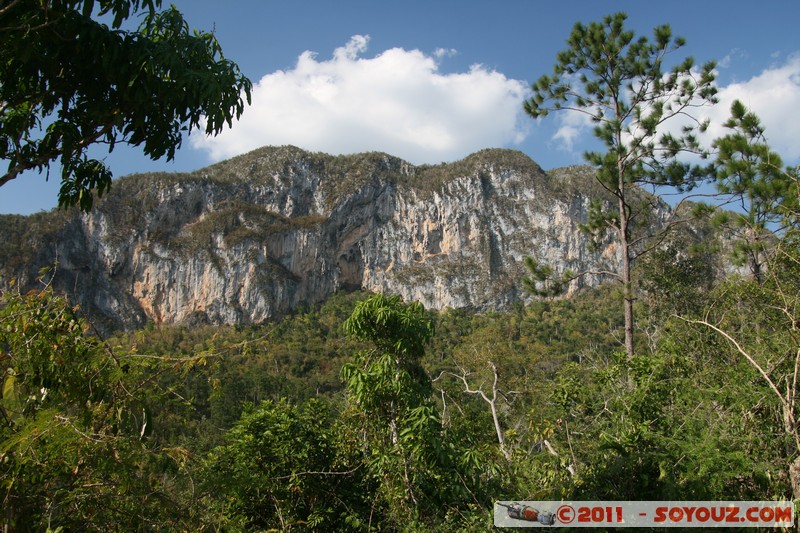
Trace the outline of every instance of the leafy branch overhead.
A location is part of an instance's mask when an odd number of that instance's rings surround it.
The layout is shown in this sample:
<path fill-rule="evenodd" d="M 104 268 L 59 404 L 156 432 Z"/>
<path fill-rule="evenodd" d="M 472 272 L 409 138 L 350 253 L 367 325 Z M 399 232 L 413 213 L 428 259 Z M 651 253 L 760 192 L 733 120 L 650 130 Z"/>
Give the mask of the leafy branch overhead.
<path fill-rule="evenodd" d="M 144 154 L 154 159 L 173 159 L 185 133 L 199 128 L 207 134 L 216 134 L 239 117 L 250 100 L 251 84 L 234 63 L 226 59 L 213 33 L 192 31 L 175 7 L 160 11 L 161 0 L 81 0 L 43 2 L 10 2 L 0 9 L 0 50 L 5 59 L 0 66 L 0 157 L 9 164 L 0 178 L 0 186 L 30 170 L 49 173 L 51 165 L 60 164 L 62 185 L 59 194 L 60 206 L 79 205 L 82 210 L 91 210 L 94 192 L 101 196 L 111 185 L 112 172 L 104 163 L 86 155 L 91 144 L 106 145 L 110 153 L 118 142 L 141 147 Z M 139 12 L 144 16 L 137 31 L 121 29 L 124 22 Z M 110 18 L 110 26 L 99 21 Z"/>

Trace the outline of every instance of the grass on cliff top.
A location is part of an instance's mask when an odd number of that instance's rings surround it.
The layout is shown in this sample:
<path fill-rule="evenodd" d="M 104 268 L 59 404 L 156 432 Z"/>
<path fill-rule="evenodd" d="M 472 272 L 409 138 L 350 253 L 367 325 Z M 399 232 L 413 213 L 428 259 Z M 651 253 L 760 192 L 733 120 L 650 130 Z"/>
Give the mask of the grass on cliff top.
<path fill-rule="evenodd" d="M 519 151 L 504 149 L 484 149 L 456 162 L 416 166 L 384 153 L 373 152 L 336 156 L 306 151 L 292 146 L 262 148 L 191 173 L 171 173 L 161 172 L 129 175 L 115 180 L 110 191 L 97 202 L 93 213 L 109 217 L 111 237 L 125 239 L 138 230 L 167 240 L 175 237 L 183 224 L 180 219 L 191 222 L 201 213 L 176 213 L 173 208 L 162 203 L 164 190 L 198 182 L 220 190 L 218 196 L 229 200 L 220 204 L 220 213 L 209 217 L 209 222 L 198 226 L 195 242 L 204 241 L 203 229 L 214 221 L 222 223 L 217 228 L 234 241 L 243 239 L 260 230 L 277 231 L 287 226 L 279 214 L 266 215 L 245 205 L 244 199 L 254 187 L 283 188 L 297 185 L 310 176 L 325 199 L 325 208 L 330 209 L 372 182 L 377 187 L 389 183 L 414 190 L 423 199 L 442 190 L 457 179 L 484 179 L 488 172 L 517 171 L 523 180 L 530 180 L 530 185 L 545 184 L 543 189 L 558 197 L 568 197 L 578 192 L 592 195 L 601 193 L 590 168 L 578 166 L 554 170 L 547 174 L 528 156 Z M 71 221 L 77 222 L 81 215 L 76 210 L 55 210 L 25 217 L 6 216 L 0 217 L 5 235 L 0 250 L 0 260 L 4 269 L 15 270 L 32 261 L 46 243 L 55 241 L 59 232 Z M 305 227 L 323 222 L 319 217 L 305 217 L 290 224 Z M 189 188 L 197 195 L 205 195 L 206 189 Z M 202 201 L 198 199 L 195 203 L 203 210 Z M 229 212 L 238 205 L 238 213 Z"/>
<path fill-rule="evenodd" d="M 373 180 L 385 181 L 412 188 L 420 192 L 438 191 L 455 179 L 474 176 L 488 169 L 499 171 L 503 169 L 515 170 L 541 178 L 545 172 L 530 157 L 519 151 L 504 149 L 484 149 L 458 161 L 433 165 L 413 165 L 401 159 L 382 152 L 369 152 L 345 155 L 331 155 L 323 153 L 306 151 L 293 146 L 261 148 L 180 177 L 189 180 L 201 180 L 213 183 L 233 183 L 264 184 L 277 186 L 290 184 L 295 176 L 315 176 L 320 178 L 320 187 L 337 201 L 352 194 Z"/>

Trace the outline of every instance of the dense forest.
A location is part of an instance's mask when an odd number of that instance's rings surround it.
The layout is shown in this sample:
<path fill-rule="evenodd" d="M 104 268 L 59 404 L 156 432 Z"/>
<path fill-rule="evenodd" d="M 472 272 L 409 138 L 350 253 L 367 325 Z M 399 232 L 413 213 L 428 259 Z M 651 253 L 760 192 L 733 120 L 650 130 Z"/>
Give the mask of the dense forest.
<path fill-rule="evenodd" d="M 667 249 L 643 266 L 637 313 L 646 318 L 636 337 L 641 350 L 630 360 L 620 348 L 622 329 L 618 289 L 610 285 L 566 299 L 546 299 L 506 313 L 435 312 L 384 295 L 339 294 L 323 305 L 266 325 L 242 327 L 150 326 L 134 333 L 99 339 L 81 313 L 47 287 L 25 294 L 4 290 L 1 338 L 4 364 L 2 464 L 6 519 L 19 530 L 44 530 L 54 524 L 65 530 L 108 530 L 122 523 L 131 529 L 216 530 L 486 530 L 491 529 L 493 501 L 507 499 L 651 500 L 782 499 L 792 498 L 798 435 L 793 393 L 798 367 L 797 311 L 800 249 L 794 236 L 777 242 L 762 280 L 732 276 L 712 281 L 701 252 L 683 258 Z"/>
<path fill-rule="evenodd" d="M 271 323 L 232 326 L 148 324 L 137 331 L 102 335 L 84 311 L 52 287 L 53 271 L 44 269 L 32 291 L 7 278 L 0 285 L 0 493 L 4 531 L 459 531 L 492 530 L 494 501 L 505 500 L 800 500 L 800 426 L 796 399 L 800 366 L 800 173 L 771 151 L 758 118 L 737 101 L 705 167 L 675 157 L 684 152 L 701 152 L 694 127 L 684 126 L 679 134 L 663 134 L 663 122 L 714 102 L 713 63 L 697 69 L 690 58 L 662 73 L 663 57 L 684 45 L 664 26 L 656 28 L 651 42 L 623 29 L 624 13 L 587 26 L 577 24 L 553 73 L 536 81 L 524 109 L 533 117 L 567 109 L 588 112 L 607 151 L 587 154 L 599 186 L 614 197 L 616 205 L 594 204 L 582 229 L 591 236 L 616 239 L 620 268 L 602 273 L 610 283 L 565 296 L 563 289 L 586 272 L 559 272 L 531 257 L 528 277 L 517 281 L 539 298 L 505 312 L 435 311 L 393 295 L 344 292 Z M 0 137 L 25 139 L 28 144 L 4 143 L 1 157 L 19 162 L 0 182 L 59 160 L 63 164 L 61 203 L 87 210 L 111 182 L 110 171 L 83 156 L 88 143 L 125 140 L 156 156 L 174 152 L 182 123 L 199 126 L 202 107 L 190 97 L 197 92 L 208 108 L 220 108 L 206 130 L 212 133 L 241 113 L 251 84 L 220 56 L 214 36 L 190 35 L 175 9 L 157 17 L 158 2 L 149 2 L 148 41 L 125 40 L 102 25 L 87 22 L 93 3 L 65 2 L 63 17 L 44 20 L 51 12 L 32 3 L 11 3 L 0 15 L 24 15 L 25 38 L 59 24 L 78 54 L 84 42 L 97 46 L 108 40 L 122 58 L 134 52 L 172 66 L 166 75 L 140 67 L 165 94 L 155 100 L 134 80 L 110 84 L 127 107 L 177 97 L 166 119 L 160 106 L 121 116 L 123 108 L 93 104 L 111 97 L 103 92 L 88 104 L 64 82 L 55 96 L 44 78 L 63 75 L 62 38 L 51 36 L 40 70 L 19 68 L 26 41 L 4 36 L 0 42 L 12 59 L 2 68 Z M 734 212 L 700 204 L 682 204 L 668 223 L 652 231 L 653 198 L 634 191 L 663 185 L 685 192 L 704 179 L 716 183 L 720 202 L 735 202 Z M 62 113 L 43 139 L 28 135 L 39 120 L 70 100 L 88 107 L 83 114 Z M 127 1 L 103 3 L 116 29 L 130 13 Z M 708 225 L 708 240 L 690 241 L 676 228 L 691 223 Z M 46 96 L 16 99 L 13 87 L 30 86 Z M 154 114 L 164 121 L 146 135 L 143 127 Z M 108 68 L 126 68 L 127 61 L 106 61 Z M 173 59 L 172 52 L 197 52 Z M 212 86 L 192 91 L 201 80 Z"/>

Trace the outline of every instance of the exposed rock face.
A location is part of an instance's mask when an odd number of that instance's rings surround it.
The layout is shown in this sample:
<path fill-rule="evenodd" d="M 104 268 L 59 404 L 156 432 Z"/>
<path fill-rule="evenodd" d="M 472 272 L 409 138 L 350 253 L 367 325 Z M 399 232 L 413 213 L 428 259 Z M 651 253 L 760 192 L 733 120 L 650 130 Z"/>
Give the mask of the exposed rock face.
<path fill-rule="evenodd" d="M 145 321 L 233 323 L 261 322 L 301 306 L 322 301 L 337 290 L 360 288 L 397 294 L 435 308 L 500 309 L 527 297 L 520 288 L 525 256 L 532 256 L 561 270 L 579 270 L 616 261 L 616 248 L 608 241 L 591 253 L 579 225 L 586 220 L 590 201 L 601 194 L 586 166 L 561 169 L 549 175 L 525 155 L 510 150 L 485 150 L 454 164 L 416 167 L 388 155 L 375 153 L 336 157 L 287 148 L 265 148 L 191 174 L 158 174 L 130 176 L 119 180 L 90 215 L 56 212 L 27 217 L 2 217 L 12 236 L 0 252 L 0 273 L 29 284 L 40 267 L 58 262 L 54 282 L 107 328 L 141 326 Z M 581 283 L 595 284 L 599 280 L 588 276 Z"/>

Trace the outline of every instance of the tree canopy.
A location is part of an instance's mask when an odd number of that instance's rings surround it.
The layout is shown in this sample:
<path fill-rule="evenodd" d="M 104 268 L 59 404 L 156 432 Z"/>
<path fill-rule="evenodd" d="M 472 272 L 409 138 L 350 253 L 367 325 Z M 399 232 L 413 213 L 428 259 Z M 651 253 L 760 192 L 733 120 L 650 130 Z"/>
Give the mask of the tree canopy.
<path fill-rule="evenodd" d="M 234 62 L 225 59 L 213 33 L 192 31 L 175 7 L 160 11 L 161 0 L 51 0 L 36 2 L 13 0 L 0 6 L 0 149 L 0 158 L 7 163 L 0 186 L 29 170 L 49 173 L 51 165 L 59 163 L 62 185 L 58 196 L 59 206 L 79 205 L 84 211 L 91 208 L 95 191 L 99 196 L 111 186 L 112 172 L 102 161 L 88 157 L 87 151 L 92 144 L 105 144 L 110 152 L 118 142 L 140 147 L 148 157 L 173 159 L 185 132 L 200 128 L 207 134 L 216 134 L 240 116 L 250 98 L 251 84 Z M 141 23 L 135 32 L 123 28 L 123 24 L 135 15 L 141 15 Z"/>
<path fill-rule="evenodd" d="M 731 231 L 736 240 L 732 257 L 737 264 L 746 264 L 757 281 L 762 281 L 763 269 L 767 261 L 766 255 L 774 243 L 774 232 L 783 233 L 796 211 L 797 203 L 796 186 L 798 179 L 798 168 L 785 167 L 781 157 L 770 148 L 760 118 L 737 99 L 732 105 L 730 118 L 723 125 L 729 132 L 714 141 L 716 180 L 717 188 L 723 197 L 738 207 L 737 211 L 718 210 L 715 215 L 715 222 Z"/>

